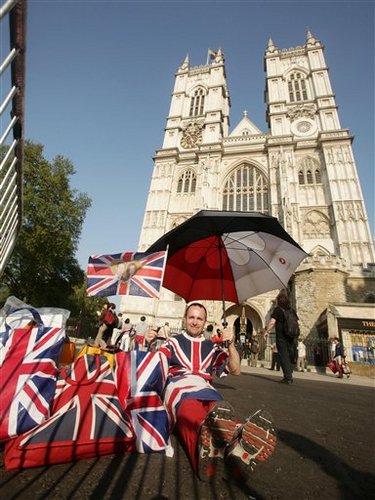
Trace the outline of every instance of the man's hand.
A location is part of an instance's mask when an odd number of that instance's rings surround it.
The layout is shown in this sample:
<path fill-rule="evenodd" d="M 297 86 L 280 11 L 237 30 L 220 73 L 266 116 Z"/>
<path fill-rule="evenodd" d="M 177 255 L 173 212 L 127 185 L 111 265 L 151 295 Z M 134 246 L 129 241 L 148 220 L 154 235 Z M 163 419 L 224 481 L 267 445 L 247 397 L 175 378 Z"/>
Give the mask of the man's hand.
<path fill-rule="evenodd" d="M 240 366 L 240 357 L 238 352 L 234 344 L 234 332 L 233 328 L 226 327 L 222 332 L 223 344 L 227 343 L 229 359 L 228 364 L 228 369 L 230 374 L 235 375 L 240 375 L 241 371 Z"/>
<path fill-rule="evenodd" d="M 234 339 L 234 335 L 233 328 L 230 328 L 228 327 L 222 330 L 221 329 L 221 334 L 223 342 L 226 342 L 233 343 Z"/>

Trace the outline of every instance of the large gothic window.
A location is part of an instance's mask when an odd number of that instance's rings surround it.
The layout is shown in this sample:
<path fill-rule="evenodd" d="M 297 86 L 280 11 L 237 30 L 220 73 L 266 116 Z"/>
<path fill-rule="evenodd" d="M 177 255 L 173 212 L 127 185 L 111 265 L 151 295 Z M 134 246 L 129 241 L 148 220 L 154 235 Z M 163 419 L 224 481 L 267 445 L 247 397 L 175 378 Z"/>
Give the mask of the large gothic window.
<path fill-rule="evenodd" d="M 259 169 L 251 165 L 245 164 L 241 164 L 231 175 L 227 180 L 224 186 L 223 193 L 223 210 L 236 211 L 255 211 L 264 213 L 268 213 L 268 183 L 266 178 Z"/>
<path fill-rule="evenodd" d="M 300 185 L 307 184 L 319 184 L 322 182 L 321 177 L 321 172 L 320 167 L 317 161 L 309 157 L 304 157 L 299 165 L 298 176 L 298 180 Z"/>
<path fill-rule="evenodd" d="M 195 116 L 202 115 L 204 112 L 205 92 L 203 88 L 199 88 L 194 91 L 194 92 L 191 98 L 189 115 L 190 117 Z"/>
<path fill-rule="evenodd" d="M 191 170 L 186 170 L 180 177 L 178 181 L 177 189 L 177 193 L 195 193 L 196 189 L 196 177 L 195 173 Z"/>
<path fill-rule="evenodd" d="M 295 71 L 289 75 L 288 80 L 288 86 L 289 98 L 290 102 L 294 102 L 303 101 L 308 99 L 306 81 L 304 73 Z"/>

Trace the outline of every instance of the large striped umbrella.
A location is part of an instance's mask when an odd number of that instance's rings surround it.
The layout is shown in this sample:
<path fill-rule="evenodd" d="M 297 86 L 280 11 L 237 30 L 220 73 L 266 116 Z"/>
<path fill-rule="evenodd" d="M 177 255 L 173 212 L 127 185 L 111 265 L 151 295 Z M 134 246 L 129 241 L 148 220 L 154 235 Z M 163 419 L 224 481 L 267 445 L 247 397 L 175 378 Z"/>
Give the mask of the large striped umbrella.
<path fill-rule="evenodd" d="M 183 223 L 170 231 L 156 241 L 146 252 L 154 252 L 168 249 L 167 259 L 163 282 L 163 286 L 177 294 L 188 302 L 196 300 L 219 300 L 240 303 L 249 298 L 268 291 L 286 287 L 290 278 L 302 260 L 308 255 L 283 228 L 276 218 L 255 212 L 201 210 Z"/>

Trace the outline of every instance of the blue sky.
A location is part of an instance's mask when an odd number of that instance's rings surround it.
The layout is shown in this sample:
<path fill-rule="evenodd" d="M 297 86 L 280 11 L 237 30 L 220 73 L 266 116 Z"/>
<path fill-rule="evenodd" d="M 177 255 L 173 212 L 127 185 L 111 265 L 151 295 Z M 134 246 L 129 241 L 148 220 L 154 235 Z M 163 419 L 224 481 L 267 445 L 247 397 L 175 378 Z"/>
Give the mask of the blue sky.
<path fill-rule="evenodd" d="M 155 150 L 161 147 L 176 69 L 189 52 L 191 65 L 205 64 L 208 48 L 222 48 L 225 54 L 228 83 L 231 99 L 231 130 L 239 122 L 245 109 L 249 117 L 261 130 L 266 131 L 264 94 L 265 82 L 263 59 L 269 35 L 280 49 L 304 45 L 307 26 L 323 44 L 342 126 L 355 136 L 353 148 L 371 227 L 374 232 L 374 2 L 316 1 L 269 2 L 265 1 L 97 1 L 47 1 L 29 0 L 28 11 L 25 137 L 45 145 L 45 156 L 50 160 L 59 153 L 73 161 L 76 173 L 72 179 L 73 187 L 88 194 L 93 200 L 85 222 L 77 256 L 84 269 L 90 254 L 136 251 L 151 177 Z"/>

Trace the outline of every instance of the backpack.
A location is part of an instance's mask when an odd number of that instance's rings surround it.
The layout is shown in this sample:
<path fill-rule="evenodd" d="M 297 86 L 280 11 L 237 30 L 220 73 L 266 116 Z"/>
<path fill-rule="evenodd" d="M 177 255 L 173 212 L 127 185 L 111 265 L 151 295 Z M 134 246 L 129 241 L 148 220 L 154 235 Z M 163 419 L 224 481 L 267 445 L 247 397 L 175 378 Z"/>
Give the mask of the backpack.
<path fill-rule="evenodd" d="M 105 324 L 108 326 L 113 326 L 113 327 L 117 326 L 118 322 L 118 319 L 116 315 L 109 309 L 106 313 L 104 319 Z"/>
<path fill-rule="evenodd" d="M 285 310 L 283 309 L 284 316 L 285 322 L 284 320 L 283 331 L 284 335 L 288 338 L 290 338 L 294 339 L 298 338 L 300 334 L 300 330 L 299 326 L 298 319 L 296 312 L 291 308 Z"/>
<path fill-rule="evenodd" d="M 251 343 L 251 352 L 255 354 L 259 352 L 259 342 L 256 340 L 252 340 Z"/>

